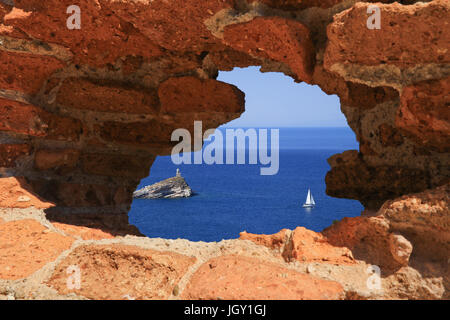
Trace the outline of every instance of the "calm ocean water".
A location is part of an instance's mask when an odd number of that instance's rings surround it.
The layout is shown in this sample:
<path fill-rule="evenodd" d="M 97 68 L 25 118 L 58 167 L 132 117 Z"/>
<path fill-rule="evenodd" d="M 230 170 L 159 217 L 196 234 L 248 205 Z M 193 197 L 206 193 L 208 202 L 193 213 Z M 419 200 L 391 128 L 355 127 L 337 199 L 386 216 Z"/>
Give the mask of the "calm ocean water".
<path fill-rule="evenodd" d="M 298 226 L 303 226 L 316 231 L 320 231 L 332 224 L 333 220 L 360 215 L 363 208 L 358 201 L 333 198 L 325 194 L 325 175 L 330 168 L 326 160 L 332 155 L 350 149 L 359 149 L 353 131 L 348 128 L 280 128 L 280 169 L 276 176 L 260 176 L 260 165 L 173 165 L 170 156 L 158 157 L 151 169 L 150 176 L 141 181 L 140 188 L 175 175 L 176 169 L 180 168 L 182 174 L 191 188 L 199 195 L 184 199 L 134 200 L 129 214 L 131 223 L 135 225 L 148 237 L 159 237 L 173 239 L 181 238 L 196 241 L 219 241 L 223 239 L 237 238 L 241 231 L 270 234 L 275 233 L 284 228 L 292 229 Z M 306 198 L 308 188 L 311 188 L 317 207 L 305 210 L 302 206 Z"/>

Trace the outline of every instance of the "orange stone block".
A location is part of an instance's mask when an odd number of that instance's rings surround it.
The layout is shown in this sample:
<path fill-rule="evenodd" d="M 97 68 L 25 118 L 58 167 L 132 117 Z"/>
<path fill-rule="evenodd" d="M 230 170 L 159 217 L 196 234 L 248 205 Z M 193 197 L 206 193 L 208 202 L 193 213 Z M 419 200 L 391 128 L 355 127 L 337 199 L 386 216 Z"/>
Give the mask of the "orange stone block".
<path fill-rule="evenodd" d="M 71 254 L 58 265 L 48 284 L 62 294 L 74 293 L 92 299 L 167 299 L 172 293 L 177 283 L 196 259 L 172 252 L 165 252 L 124 245 L 91 245 L 77 247 Z M 80 288 L 68 288 L 67 283 L 68 275 L 66 271 L 69 266 L 78 266 L 80 271 Z"/>
<path fill-rule="evenodd" d="M 284 246 L 286 242 L 287 233 L 288 229 L 284 229 L 279 232 L 275 234 L 270 235 L 262 234 L 253 234 L 245 232 L 245 231 L 240 233 L 240 235 L 239 239 L 242 240 L 249 240 L 257 244 L 265 246 L 269 248 L 274 249 L 279 248 Z"/>
<path fill-rule="evenodd" d="M 224 38 L 226 43 L 234 49 L 254 56 L 273 60 L 281 62 L 287 65 L 299 81 L 310 81 L 312 77 L 315 51 L 310 35 L 309 29 L 300 22 L 279 17 L 257 17 L 252 20 L 244 23 L 233 24 L 226 27 L 224 31 Z"/>
<path fill-rule="evenodd" d="M 7 208 L 23 208 L 34 207 L 40 209 L 46 209 L 54 206 L 54 204 L 46 201 L 38 196 L 34 193 L 32 187 L 27 183 L 23 177 L 11 177 L 7 178 L 0 178 L 0 207 Z"/>
<path fill-rule="evenodd" d="M 396 126 L 421 145 L 431 148 L 440 152 L 450 152 L 450 77 L 438 80 L 424 81 L 404 88 L 401 95 L 400 104 L 395 121 Z"/>
<path fill-rule="evenodd" d="M 71 108 L 95 111 L 115 113 L 142 114 L 156 114 L 159 110 L 159 103 L 156 94 L 149 89 L 137 88 L 129 84 L 109 81 L 96 81 L 88 79 L 81 79 L 71 78 L 65 80 L 58 92 L 56 102 L 60 105 Z"/>
<path fill-rule="evenodd" d="M 281 266 L 258 259 L 235 255 L 230 255 L 211 259 L 200 267 L 192 277 L 182 295 L 182 299 L 196 299 L 255 300 L 273 300 L 342 299 L 344 294 L 342 286 L 337 282 L 319 279 Z"/>
<path fill-rule="evenodd" d="M 277 233 L 272 235 L 241 233 L 239 239 L 244 240 L 249 240 L 257 244 L 265 246 L 272 249 L 276 249 L 283 248 L 282 257 L 289 261 L 296 260 L 302 262 L 313 262 L 326 263 L 340 265 L 347 265 L 355 263 L 351 251 L 345 247 L 334 246 L 328 242 L 327 238 L 320 233 L 315 232 L 302 227 L 297 227 L 288 237 L 286 228 Z"/>
<path fill-rule="evenodd" d="M 291 258 L 299 261 L 312 262 L 320 262 L 338 265 L 346 265 L 353 264 L 356 262 L 353 258 L 352 253 L 348 248 L 335 246 L 331 245 L 323 235 L 303 227 L 298 227 L 293 231 L 292 240 L 292 251 L 288 254 Z"/>
<path fill-rule="evenodd" d="M 404 5 L 397 2 L 390 4 L 377 4 L 380 16 L 380 29 L 369 29 L 366 22 L 370 16 L 367 12 L 371 4 L 363 2 L 359 2 L 349 9 L 334 16 L 333 22 L 328 25 L 327 30 L 328 41 L 324 57 L 324 67 L 329 70 L 336 64 L 352 64 L 365 66 L 394 65 L 402 69 L 433 63 L 445 64 L 450 62 L 450 52 L 448 48 L 450 41 L 450 34 L 448 30 L 448 21 L 450 17 L 449 2 L 445 0 L 436 0 L 426 3 L 417 3 L 413 5 Z"/>
<path fill-rule="evenodd" d="M 158 90 L 159 98 L 161 102 L 161 112 L 166 113 L 182 113 L 207 112 L 240 113 L 244 112 L 245 96 L 238 88 L 232 85 L 212 79 L 200 79 L 193 77 L 181 77 L 177 78 L 171 78 L 161 84 Z"/>
<path fill-rule="evenodd" d="M 64 66 L 63 62 L 55 58 L 47 56 L 20 53 L 16 53 L 0 50 L 0 87 L 3 89 L 13 90 L 29 94 L 36 94 L 40 89 L 47 78 L 57 70 L 60 69 Z"/>
<path fill-rule="evenodd" d="M 50 262 L 55 260 L 63 251 L 69 249 L 74 240 L 72 237 L 66 237 L 51 231 L 36 221 L 31 220 L 21 220 L 8 222 L 0 224 L 0 279 L 16 280 L 29 276 Z"/>
<path fill-rule="evenodd" d="M 111 234 L 100 229 L 86 227 L 82 226 L 72 225 L 55 222 L 51 224 L 58 229 L 69 235 L 74 237 L 78 237 L 84 240 L 90 240 L 111 239 L 115 236 Z"/>
<path fill-rule="evenodd" d="M 10 100 L 0 98 L 0 131 L 6 131 L 51 139 L 60 140 L 74 141 L 78 140 L 81 133 L 81 123 L 79 120 L 67 117 L 62 117 L 48 112 L 39 107 L 32 105 Z"/>

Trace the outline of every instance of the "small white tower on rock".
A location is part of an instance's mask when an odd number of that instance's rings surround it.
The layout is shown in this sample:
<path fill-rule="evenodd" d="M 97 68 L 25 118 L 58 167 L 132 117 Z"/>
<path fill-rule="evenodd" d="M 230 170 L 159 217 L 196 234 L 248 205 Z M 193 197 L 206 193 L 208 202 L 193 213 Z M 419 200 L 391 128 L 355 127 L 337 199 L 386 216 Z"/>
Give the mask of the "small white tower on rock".
<path fill-rule="evenodd" d="M 176 173 L 176 177 L 181 177 L 181 173 L 179 169 L 180 168 L 177 168 Z"/>

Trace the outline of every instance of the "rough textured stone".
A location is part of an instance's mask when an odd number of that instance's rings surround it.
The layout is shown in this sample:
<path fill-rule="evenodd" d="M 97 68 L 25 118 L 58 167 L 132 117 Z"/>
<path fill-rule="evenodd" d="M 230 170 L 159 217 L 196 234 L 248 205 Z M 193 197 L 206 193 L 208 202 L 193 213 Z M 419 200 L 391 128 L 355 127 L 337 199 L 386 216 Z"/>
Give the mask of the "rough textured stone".
<path fill-rule="evenodd" d="M 387 124 L 383 123 L 378 128 L 380 139 L 381 144 L 388 147 L 393 146 L 393 147 L 401 145 L 404 141 L 404 139 L 400 132 L 393 127 Z"/>
<path fill-rule="evenodd" d="M 360 145 L 359 151 L 351 151 L 329 158 L 331 170 L 326 179 L 328 195 L 360 200 L 368 210 L 362 216 L 340 221 L 320 234 L 300 228 L 271 235 L 242 234 L 241 238 L 253 241 L 226 241 L 221 244 L 179 242 L 161 242 L 162 247 L 180 253 L 179 245 L 203 261 L 216 259 L 227 277 L 222 278 L 205 264 L 200 269 L 215 284 L 232 283 L 230 290 L 217 286 L 223 296 L 255 298 L 294 298 L 343 297 L 350 299 L 449 299 L 450 277 L 448 266 L 449 222 L 448 218 L 449 148 L 448 86 L 449 68 L 448 1 L 376 3 L 381 11 L 381 30 L 370 30 L 366 28 L 368 2 L 335 0 L 237 1 L 228 0 L 184 1 L 138 1 L 118 0 L 80 1 L 82 30 L 66 29 L 68 0 L 16 0 L 0 2 L 0 165 L 2 169 L 0 205 L 4 222 L 30 217 L 77 239 L 103 239 L 118 235 L 139 234 L 137 228 L 129 225 L 127 213 L 133 192 L 157 155 L 168 155 L 173 145 L 170 139 L 172 131 L 178 127 L 192 131 L 194 119 L 203 121 L 203 130 L 213 128 L 239 117 L 244 110 L 244 95 L 236 87 L 217 81 L 218 70 L 231 70 L 235 67 L 261 66 L 261 72 L 281 72 L 296 80 L 319 86 L 325 93 L 339 95 L 342 110 Z M 119 280 L 130 276 L 107 266 L 113 260 L 144 275 L 151 274 L 150 269 L 141 268 L 147 257 L 134 263 L 126 258 L 157 240 L 128 237 L 113 240 L 132 245 L 127 249 L 111 245 L 109 249 L 80 249 L 70 258 L 73 263 L 86 261 L 92 271 L 87 277 L 93 281 L 82 295 L 86 297 L 121 298 L 122 288 L 131 289 L 131 283 L 107 290 L 95 284 L 97 267 L 89 262 L 97 256 L 105 262 L 103 271 Z M 162 288 L 149 286 L 148 291 L 137 290 L 137 297 L 173 297 L 188 291 L 194 297 L 216 297 L 216 287 L 192 281 L 202 276 L 172 268 L 173 258 L 168 258 L 160 273 L 176 280 Z M 39 271 L 11 284 L 14 289 L 7 289 L 0 280 L 0 298 L 72 298 L 49 288 L 41 279 L 51 268 L 38 265 Z M 382 267 L 383 292 L 368 292 L 366 284 L 368 263 Z M 257 286 L 250 286 L 241 293 L 238 284 L 242 276 L 258 267 L 260 272 L 254 277 L 269 288 L 262 296 Z M 322 281 L 335 280 L 342 284 L 342 290 L 328 284 L 315 290 L 313 276 Z M 288 264 L 289 276 L 275 277 L 273 271 Z M 31 228 L 25 238 L 32 240 L 40 235 Z M 62 289 L 64 270 L 60 269 L 58 284 Z M 233 259 L 220 256 L 238 253 Z M 281 290 L 280 283 L 286 284 L 288 291 Z M 304 284 L 302 272 L 309 272 Z"/>
<path fill-rule="evenodd" d="M 26 176 L 53 178 L 43 184 L 59 186 L 70 178 L 74 184 L 101 185 L 110 177 L 116 185 L 135 185 L 135 179 L 142 177 L 155 156 L 169 153 L 173 144 L 170 140 L 172 131 L 177 128 L 192 130 L 194 119 L 203 121 L 203 130 L 213 128 L 238 117 L 244 110 L 244 95 L 235 87 L 215 80 L 218 71 L 260 64 L 263 71 L 283 72 L 296 80 L 318 85 L 328 94 L 338 94 L 343 110 L 360 143 L 360 161 L 349 165 L 334 166 L 327 178 L 328 194 L 357 199 L 369 208 L 377 209 L 385 200 L 444 184 L 450 173 L 446 167 L 447 135 L 445 61 L 446 25 L 447 3 L 439 0 L 407 6 L 400 4 L 380 4 L 383 17 L 381 30 L 366 30 L 367 4 L 336 1 L 266 1 L 249 4 L 226 0 L 188 1 L 181 8 L 170 1 L 115 1 L 81 2 L 82 30 L 65 29 L 69 1 L 52 1 L 20 0 L 13 6 L 2 4 L 1 20 L 3 80 L 0 84 L 0 129 L 8 139 L 20 137 L 36 148 L 35 154 L 25 154 L 36 159 L 34 167 L 10 157 L 5 166 Z M 112 196 L 94 196 L 106 201 L 81 201 L 86 204 L 123 205 Z M 60 150 L 79 150 L 80 157 L 55 154 Z M 420 45 L 409 39 L 418 34 L 410 27 L 419 23 Z M 356 69 L 351 72 L 341 66 L 343 61 Z M 387 67 L 400 67 L 401 71 L 383 72 Z M 442 66 L 429 69 L 424 62 Z M 430 84 L 415 83 L 426 78 Z M 144 164 L 142 171 L 137 169 L 140 161 Z M 56 150 L 46 155 L 41 150 Z M 388 49 L 382 46 L 381 41 L 389 44 Z M 364 69 L 362 65 L 379 69 Z M 66 206 L 67 201 L 56 204 Z"/>
<path fill-rule="evenodd" d="M 314 48 L 310 36 L 308 28 L 298 22 L 277 17 L 258 17 L 250 21 L 239 24 L 234 24 L 226 27 L 224 33 L 224 38 L 228 45 L 235 49 L 256 57 L 268 58 L 285 63 L 296 76 L 297 79 L 303 81 L 309 81 L 312 75 L 314 60 Z"/>
<path fill-rule="evenodd" d="M 73 241 L 72 237 L 66 237 L 51 231 L 43 226 L 35 220 L 21 220 L 19 221 L 13 221 L 0 224 L 0 279 L 20 279 L 28 276 L 56 258 L 65 250 L 69 249 Z"/>
<path fill-rule="evenodd" d="M 32 37 L 47 42 L 59 43 L 70 48 L 74 53 L 76 63 L 86 63 L 93 66 L 104 66 L 109 63 L 113 63 L 121 56 L 128 54 L 140 55 L 149 58 L 156 57 L 162 54 L 160 48 L 138 31 L 130 22 L 124 21 L 111 11 L 112 8 L 105 5 L 105 1 L 97 2 L 82 1 L 78 5 L 84 17 L 92 17 L 92 19 L 82 19 L 82 28 L 78 30 L 69 30 L 66 26 L 66 21 L 69 16 L 66 12 L 68 7 L 74 4 L 68 0 L 55 0 L 47 1 L 45 5 L 38 1 L 24 0 L 26 1 L 15 1 L 15 8 L 4 17 L 4 24 L 19 29 Z M 121 6 L 127 5 L 122 2 Z"/>
<path fill-rule="evenodd" d="M 67 140 L 71 141 L 78 140 L 81 130 L 81 123 L 75 119 L 57 116 L 46 111 L 36 106 L 32 105 L 0 98 L 0 131 L 11 131 L 16 133 L 20 133 L 32 136 L 45 137 L 49 139 L 62 140 Z"/>
<path fill-rule="evenodd" d="M 265 246 L 272 249 L 282 249 L 285 245 L 288 240 L 289 234 L 288 234 L 290 230 L 284 229 L 279 232 L 275 234 L 270 235 L 260 234 L 253 234 L 245 232 L 241 232 L 239 239 L 244 240 L 249 240 L 257 244 Z"/>
<path fill-rule="evenodd" d="M 450 207 L 450 184 L 446 185 L 430 190 L 415 194 L 407 195 L 401 197 L 387 202 L 380 208 L 380 213 L 390 221 L 391 229 L 402 234 L 413 244 L 414 250 L 413 255 L 432 261 L 440 261 L 444 263 L 448 261 L 448 254 L 450 251 L 450 223 L 449 219 Z"/>
<path fill-rule="evenodd" d="M 287 261 L 293 261 L 321 263 L 341 265 L 350 265 L 355 263 L 354 259 L 350 250 L 345 247 L 339 247 L 331 245 L 326 238 L 320 233 L 315 232 L 302 227 L 298 227 L 294 230 L 283 229 L 278 233 L 271 235 L 267 235 L 249 234 L 245 232 L 240 234 L 240 240 L 249 240 L 261 245 L 280 251 L 282 257 Z"/>
<path fill-rule="evenodd" d="M 111 206 L 128 205 L 131 201 L 132 193 L 134 186 L 98 184 L 92 183 L 76 183 L 47 181 L 35 180 L 30 183 L 37 194 L 46 199 L 49 199 L 53 202 L 63 207 L 90 207 Z"/>
<path fill-rule="evenodd" d="M 324 69 L 323 65 L 316 65 L 313 72 L 312 84 L 318 84 L 325 93 L 330 94 L 338 94 L 340 98 L 341 104 L 364 110 L 371 109 L 382 103 L 398 99 L 399 94 L 396 90 L 390 87 L 372 87 L 359 83 L 347 82 L 341 77 Z"/>
<path fill-rule="evenodd" d="M 83 170 L 87 173 L 100 175 L 122 177 L 139 178 L 143 178 L 149 175 L 150 164 L 154 162 L 154 157 L 151 156 L 147 157 L 117 155 L 105 154 L 83 154 L 81 158 Z"/>
<path fill-rule="evenodd" d="M 327 8 L 331 7 L 343 1 L 341 0 L 280 0 L 251 0 L 250 3 L 258 2 L 263 3 L 271 7 L 276 8 L 291 10 L 302 9 L 310 7 L 314 7 Z"/>
<path fill-rule="evenodd" d="M 214 112 L 235 113 L 240 115 L 244 110 L 244 94 L 237 87 L 218 81 L 210 79 L 203 80 L 192 77 L 182 77 L 178 78 L 172 78 L 162 83 L 158 89 L 158 93 L 161 104 L 161 113 L 179 113 L 202 112 Z"/>
<path fill-rule="evenodd" d="M 77 248 L 65 259 L 57 267 L 48 283 L 61 293 L 67 294 L 71 292 L 79 294 L 92 299 L 127 299 L 127 295 L 135 299 L 167 299 L 180 279 L 187 271 L 190 265 L 194 263 L 195 259 L 175 253 L 141 249 L 136 247 L 119 245 L 95 245 L 91 246 L 81 246 Z M 80 289 L 69 289 L 66 284 L 67 278 L 66 269 L 73 264 L 79 267 L 81 272 L 81 284 Z"/>
<path fill-rule="evenodd" d="M 11 177 L 7 178 L 0 178 L 0 208 L 26 208 L 33 207 L 46 209 L 55 205 L 42 199 L 35 194 L 31 185 L 27 182 L 25 178 L 21 177 Z"/>
<path fill-rule="evenodd" d="M 418 193 L 424 186 L 429 188 L 431 178 L 427 172 L 418 169 L 400 168 L 396 168 L 393 166 L 383 166 L 383 165 L 372 167 L 365 162 L 357 151 L 346 151 L 346 152 L 332 156 L 328 161 L 332 169 L 326 174 L 327 194 L 338 197 L 346 197 L 360 200 L 368 209 L 378 209 L 386 199 L 393 199 L 403 194 L 414 191 Z"/>
<path fill-rule="evenodd" d="M 205 0 L 200 3 L 195 0 L 188 0 L 181 6 L 172 2 L 158 1 L 144 1 L 134 2 L 122 1 L 109 4 L 118 16 L 134 25 L 143 34 L 159 45 L 170 50 L 183 52 L 188 49 L 199 52 L 212 48 L 213 46 L 222 43 L 212 35 L 205 25 L 205 20 L 212 17 L 221 10 L 233 8 L 234 1 L 230 0 Z M 106 0 L 101 1 L 105 4 Z"/>
<path fill-rule="evenodd" d="M 101 208 L 86 208 L 66 208 L 57 207 L 46 210 L 46 218 L 53 224 L 61 224 L 74 226 L 74 228 L 64 227 L 61 230 L 77 237 L 91 236 L 95 238 L 99 236 L 102 237 L 106 234 L 110 234 L 114 236 L 120 236 L 131 235 L 142 236 L 142 233 L 134 226 L 129 224 L 128 217 L 126 212 L 108 211 L 111 207 Z M 81 213 L 77 209 L 82 209 Z M 96 230 L 100 230 L 102 232 L 97 232 Z"/>
<path fill-rule="evenodd" d="M 230 48 L 226 48 L 225 50 L 216 52 L 212 52 L 207 56 L 219 70 L 228 71 L 234 70 L 232 68 L 238 67 L 242 68 L 250 66 L 257 66 L 261 64 L 260 59 L 254 58 L 244 52 L 233 50 Z"/>
<path fill-rule="evenodd" d="M 404 265 L 408 265 L 410 255 L 411 255 L 413 248 L 411 244 L 406 238 L 401 235 L 395 234 L 391 234 L 389 238 L 390 243 L 390 247 L 391 253 L 395 260 L 401 264 Z"/>
<path fill-rule="evenodd" d="M 343 297 L 343 289 L 341 285 L 335 282 L 318 279 L 308 275 L 300 273 L 272 263 L 268 263 L 258 259 L 231 255 L 212 259 L 201 266 L 194 275 L 182 295 L 183 299 L 209 299 L 242 300 L 253 299 L 260 300 L 281 299 L 285 300 L 326 299 L 338 299 Z"/>
<path fill-rule="evenodd" d="M 154 120 L 147 122 L 139 122 L 125 123 L 109 121 L 95 127 L 94 129 L 101 138 L 106 141 L 131 145 L 137 145 L 166 144 L 168 140 L 169 142 L 172 131 L 170 126 L 162 124 Z"/>
<path fill-rule="evenodd" d="M 0 86 L 2 89 L 15 90 L 23 93 L 32 94 L 36 94 L 41 88 L 47 78 L 57 70 L 62 68 L 64 64 L 60 61 L 52 57 L 48 57 L 44 56 L 11 52 L 0 50 L 0 67 L 2 71 L 0 78 Z M 33 73 L 32 77 L 28 76 Z"/>
<path fill-rule="evenodd" d="M 156 94 L 152 94 L 150 90 L 135 88 L 129 84 L 117 82 L 100 81 L 96 81 L 88 79 L 83 79 L 71 78 L 64 81 L 61 87 L 58 91 L 56 102 L 60 105 L 67 107 L 103 112 L 138 114 L 157 114 L 159 110 L 159 106 Z"/>
<path fill-rule="evenodd" d="M 55 222 L 53 222 L 52 225 L 59 230 L 70 236 L 84 240 L 92 240 L 109 239 L 113 239 L 114 235 L 108 232 L 106 232 L 100 229 L 90 228 L 86 227 L 66 224 Z"/>
<path fill-rule="evenodd" d="M 391 254 L 389 236 L 389 222 L 382 217 L 375 217 L 365 217 L 345 218 L 324 230 L 323 233 L 331 244 L 341 247 L 346 247 L 350 249 L 355 259 L 363 260 L 371 264 L 379 266 L 383 270 L 396 270 L 401 266 Z"/>
<path fill-rule="evenodd" d="M 450 152 L 450 76 L 444 79 L 427 81 L 421 82 L 403 89 L 401 97 L 401 102 L 396 119 L 396 125 L 404 131 L 412 135 L 416 141 L 423 145 L 431 146 L 441 152 Z"/>
<path fill-rule="evenodd" d="M 3 18 L 12 8 L 12 6 L 2 2 L 1 4 L 0 2 L 0 19 L 4 19 Z"/>
<path fill-rule="evenodd" d="M 450 52 L 448 48 L 450 37 L 448 30 L 448 25 L 443 21 L 448 21 L 450 16 L 449 3 L 445 0 L 436 0 L 428 3 L 421 2 L 407 6 L 397 3 L 376 5 L 380 8 L 381 24 L 380 29 L 370 29 L 366 27 L 366 22 L 371 14 L 367 14 L 368 3 L 357 3 L 350 9 L 335 16 L 333 23 L 329 25 L 327 32 L 329 42 L 325 54 L 324 64 L 327 69 L 332 69 L 334 64 L 340 63 L 364 65 L 365 66 L 390 65 L 402 68 L 414 67 L 425 63 L 450 63 Z"/>
<path fill-rule="evenodd" d="M 54 149 L 41 149 L 35 152 L 35 167 L 39 170 L 47 170 L 51 169 L 60 170 L 66 171 L 74 168 L 78 161 L 79 157 L 79 151 L 74 149 L 64 149 L 60 150 Z"/>
<path fill-rule="evenodd" d="M 30 146 L 26 144 L 1 144 L 0 147 L 0 167 L 15 167 L 16 163 L 17 159 L 18 160 L 22 157 L 30 154 Z"/>
<path fill-rule="evenodd" d="M 292 259 L 300 261 L 327 263 L 340 265 L 353 264 L 354 260 L 351 251 L 344 247 L 336 247 L 331 245 L 323 235 L 302 227 L 297 227 L 293 232 L 290 245 L 289 243 L 290 252 L 286 252 L 287 257 L 292 260 Z"/>

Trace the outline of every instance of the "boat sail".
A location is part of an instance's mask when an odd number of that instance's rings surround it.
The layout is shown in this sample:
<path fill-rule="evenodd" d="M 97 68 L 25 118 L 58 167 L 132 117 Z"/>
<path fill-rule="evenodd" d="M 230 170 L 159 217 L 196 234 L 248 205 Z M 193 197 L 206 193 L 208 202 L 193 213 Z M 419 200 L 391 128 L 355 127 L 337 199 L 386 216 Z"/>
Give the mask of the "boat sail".
<path fill-rule="evenodd" d="M 311 189 L 308 189 L 308 193 L 307 196 L 306 201 L 303 205 L 303 207 L 308 208 L 314 207 L 315 206 L 315 202 L 310 190 Z"/>

